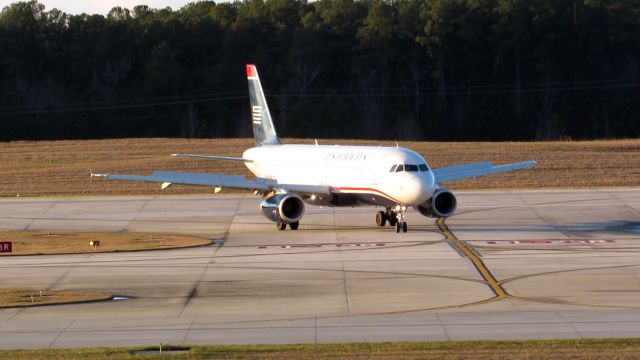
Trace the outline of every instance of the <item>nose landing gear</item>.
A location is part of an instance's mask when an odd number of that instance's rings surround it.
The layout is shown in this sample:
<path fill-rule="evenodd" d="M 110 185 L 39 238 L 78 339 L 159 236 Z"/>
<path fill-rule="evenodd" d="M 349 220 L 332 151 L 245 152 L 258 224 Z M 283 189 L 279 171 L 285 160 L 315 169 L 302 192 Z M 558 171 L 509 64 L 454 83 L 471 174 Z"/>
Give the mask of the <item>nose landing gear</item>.
<path fill-rule="evenodd" d="M 405 222 L 397 222 L 396 227 L 396 233 L 398 233 L 401 231 L 404 233 L 408 232 L 407 231 L 407 223 Z"/>
<path fill-rule="evenodd" d="M 387 206 L 386 211 L 380 211 L 376 213 L 376 224 L 381 227 L 385 226 L 388 220 L 390 226 L 395 226 L 397 234 L 401 231 L 406 234 L 407 230 L 407 224 L 405 218 L 406 206 L 402 206 L 398 205 L 393 209 Z"/>

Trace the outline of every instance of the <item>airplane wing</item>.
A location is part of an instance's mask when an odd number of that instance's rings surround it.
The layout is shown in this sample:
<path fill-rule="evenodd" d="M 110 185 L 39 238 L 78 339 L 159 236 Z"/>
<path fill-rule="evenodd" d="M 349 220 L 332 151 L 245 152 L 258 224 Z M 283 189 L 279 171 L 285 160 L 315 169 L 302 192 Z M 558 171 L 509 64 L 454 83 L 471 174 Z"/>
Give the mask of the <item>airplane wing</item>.
<path fill-rule="evenodd" d="M 171 154 L 171 156 L 176 157 L 197 158 L 212 160 L 237 161 L 235 162 L 252 162 L 252 160 L 248 159 L 240 158 L 236 157 L 218 156 L 207 155 L 193 154 Z"/>
<path fill-rule="evenodd" d="M 331 195 L 331 194 L 328 186 L 312 185 L 286 184 L 281 184 L 273 180 L 258 178 L 254 180 L 247 180 L 244 176 L 236 175 L 194 173 L 180 172 L 154 171 L 151 176 L 137 175 L 103 174 L 91 174 L 91 177 L 105 178 L 112 180 L 136 181 L 162 183 L 162 190 L 173 184 L 192 185 L 219 187 L 265 191 L 278 190 L 283 190 L 289 192 L 304 194 Z"/>
<path fill-rule="evenodd" d="M 483 162 L 473 163 L 442 168 L 432 169 L 436 183 L 448 182 L 455 181 L 467 178 L 472 178 L 497 173 L 510 171 L 535 167 L 537 161 L 529 161 L 527 162 L 517 163 L 495 166 L 490 162 Z"/>

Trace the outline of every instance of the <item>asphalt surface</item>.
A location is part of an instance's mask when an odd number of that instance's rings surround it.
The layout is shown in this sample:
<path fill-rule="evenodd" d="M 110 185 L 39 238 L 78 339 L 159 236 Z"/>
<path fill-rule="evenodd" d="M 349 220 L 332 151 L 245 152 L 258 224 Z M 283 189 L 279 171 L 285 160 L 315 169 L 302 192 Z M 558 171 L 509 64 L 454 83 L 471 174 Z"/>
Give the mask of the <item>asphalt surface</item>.
<path fill-rule="evenodd" d="M 0 230 L 95 231 L 128 231 L 191 234 L 211 238 L 212 246 L 188 249 L 128 253 L 7 257 L 0 254 L 0 288 L 18 288 L 107 292 L 120 299 L 97 303 L 0 310 L 0 348 L 48 348 L 177 344 L 291 343 L 487 339 L 539 339 L 640 336 L 640 189 L 598 189 L 485 192 L 459 192 L 459 213 L 442 224 L 414 212 L 408 213 L 409 233 L 396 235 L 394 227 L 377 228 L 374 223 L 375 208 L 328 208 L 308 207 L 299 231 L 280 231 L 258 213 L 259 198 L 249 195 L 9 199 L 0 200 Z"/>

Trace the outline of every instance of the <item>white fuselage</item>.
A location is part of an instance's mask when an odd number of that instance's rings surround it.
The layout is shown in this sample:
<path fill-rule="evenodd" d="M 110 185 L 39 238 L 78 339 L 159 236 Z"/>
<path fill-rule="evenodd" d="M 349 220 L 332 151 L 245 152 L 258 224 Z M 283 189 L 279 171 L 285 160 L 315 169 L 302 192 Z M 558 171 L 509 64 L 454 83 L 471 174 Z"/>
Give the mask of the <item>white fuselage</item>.
<path fill-rule="evenodd" d="M 260 177 L 274 180 L 282 184 L 317 185 L 330 187 L 332 193 L 359 197 L 361 203 L 387 206 L 396 205 L 415 206 L 425 203 L 431 196 L 435 189 L 434 177 L 423 158 L 415 152 L 404 148 L 387 147 L 322 145 L 269 145 L 247 149 L 242 157 L 251 161 L 245 163 L 251 172 Z M 402 169 L 397 171 L 398 165 L 402 165 Z M 346 201 L 345 205 L 354 205 Z M 394 171 L 389 171 L 396 165 Z M 332 205 L 341 205 L 339 202 Z"/>

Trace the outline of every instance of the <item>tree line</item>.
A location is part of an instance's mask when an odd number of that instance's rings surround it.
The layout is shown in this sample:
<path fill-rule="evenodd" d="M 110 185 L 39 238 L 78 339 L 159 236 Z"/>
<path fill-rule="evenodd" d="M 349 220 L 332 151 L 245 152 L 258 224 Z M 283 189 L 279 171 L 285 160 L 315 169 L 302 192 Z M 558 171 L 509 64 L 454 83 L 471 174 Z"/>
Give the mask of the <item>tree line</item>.
<path fill-rule="evenodd" d="M 231 3 L 199 1 L 175 10 L 137 6 L 132 9 L 114 7 L 106 16 L 91 14 L 70 15 L 56 9 L 47 9 L 36 1 L 9 4 L 0 12 L 0 140 L 31 139 L 76 139 L 122 137 L 244 137 L 252 134 L 244 64 L 256 63 L 281 137 L 358 138 L 401 140 L 538 140 L 636 137 L 640 136 L 640 0 L 317 0 L 247 0 Z"/>

